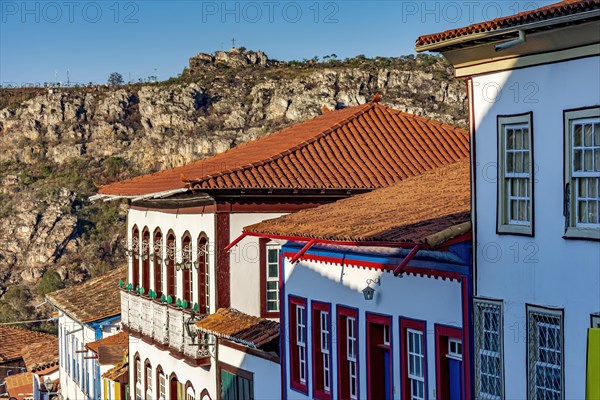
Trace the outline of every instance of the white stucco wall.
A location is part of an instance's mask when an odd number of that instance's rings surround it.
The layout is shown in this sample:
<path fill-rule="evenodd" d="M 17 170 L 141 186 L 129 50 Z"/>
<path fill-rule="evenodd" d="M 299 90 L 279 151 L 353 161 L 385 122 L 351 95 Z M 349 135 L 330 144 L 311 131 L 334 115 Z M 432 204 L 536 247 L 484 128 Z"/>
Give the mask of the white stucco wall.
<path fill-rule="evenodd" d="M 166 240 L 169 230 L 173 230 L 176 239 L 177 261 L 181 261 L 181 251 L 182 237 L 186 231 L 190 232 L 193 251 L 196 255 L 197 247 L 197 238 L 202 231 L 208 236 L 209 244 L 212 254 L 207 258 L 211 272 L 210 277 L 210 285 L 211 291 L 210 296 L 211 302 L 210 306 L 211 310 L 215 310 L 215 277 L 214 270 L 215 260 L 214 247 L 216 234 L 215 229 L 215 217 L 213 213 L 199 214 L 181 214 L 130 209 L 128 216 L 128 239 L 130 243 L 134 225 L 138 226 L 140 238 L 145 227 L 149 228 L 151 240 L 157 227 L 161 229 L 163 237 L 163 246 L 167 245 Z M 177 296 L 173 301 L 183 296 L 183 272 L 177 271 Z M 166 267 L 162 266 L 162 281 L 163 293 L 167 290 Z M 150 259 L 150 285 L 154 288 L 154 261 Z M 132 270 L 132 263 L 130 258 L 128 279 L 130 283 L 133 279 Z M 198 303 L 198 291 L 196 290 L 193 297 L 193 302 Z M 142 261 L 139 260 L 139 275 L 141 280 Z M 197 282 L 197 276 L 194 281 Z"/>
<path fill-rule="evenodd" d="M 231 307 L 235 308 L 245 313 L 252 315 L 260 316 L 260 279 L 259 256 L 259 239 L 255 237 L 247 237 L 230 251 L 231 301 Z M 241 235 L 244 227 L 269 219 L 275 218 L 285 214 L 279 213 L 236 213 L 230 215 L 230 243 Z"/>
<path fill-rule="evenodd" d="M 434 324 L 442 324 L 458 328 L 462 327 L 461 283 L 454 281 L 408 275 L 401 278 L 395 277 L 390 273 L 375 270 L 352 267 L 302 260 L 293 266 L 287 258 L 285 264 L 285 302 L 286 318 L 289 318 L 288 296 L 293 295 L 307 298 L 307 311 L 311 308 L 310 301 L 331 303 L 332 335 L 332 366 L 333 378 L 331 391 L 337 395 L 337 350 L 335 334 L 336 330 L 335 326 L 336 306 L 340 305 L 359 309 L 358 314 L 359 326 L 358 335 L 359 373 L 359 399 L 367 398 L 366 335 L 366 312 L 377 313 L 391 316 L 394 397 L 399 399 L 401 395 L 400 378 L 400 352 L 399 317 L 411 318 L 426 322 L 427 386 L 428 398 L 435 399 L 435 343 Z M 312 356 L 308 356 L 308 397 L 289 388 L 290 376 L 289 364 L 286 370 L 287 393 L 290 399 L 304 399 L 311 398 L 312 390 Z M 381 278 L 381 286 L 371 285 L 376 290 L 374 299 L 370 301 L 364 300 L 362 291 L 366 286 L 367 279 Z M 312 326 L 311 313 L 307 312 L 307 327 Z M 286 337 L 289 337 L 289 320 L 286 320 Z M 286 352 L 290 351 L 286 343 Z"/>
<path fill-rule="evenodd" d="M 477 273 L 477 296 L 504 300 L 504 336 L 505 394 L 507 399 L 526 398 L 526 303 L 564 309 L 565 394 L 567 399 L 581 399 L 585 397 L 585 377 L 586 337 L 591 313 L 600 311 L 600 243 L 580 240 L 564 240 L 563 193 L 563 110 L 600 105 L 600 57 L 594 57 L 491 74 L 473 78 L 474 90 L 474 119 L 476 131 Z M 533 111 L 535 237 L 496 234 L 497 115 L 526 113 Z M 497 87 L 502 87 L 500 98 L 495 95 Z"/>

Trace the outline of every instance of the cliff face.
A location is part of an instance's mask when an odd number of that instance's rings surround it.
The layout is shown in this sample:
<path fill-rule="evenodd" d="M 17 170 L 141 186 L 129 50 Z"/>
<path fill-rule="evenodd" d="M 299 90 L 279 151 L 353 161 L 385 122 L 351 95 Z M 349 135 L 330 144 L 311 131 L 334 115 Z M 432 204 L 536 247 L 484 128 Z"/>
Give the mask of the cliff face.
<path fill-rule="evenodd" d="M 111 268 L 123 260 L 119 244 L 124 234 L 125 206 L 117 204 L 90 204 L 87 197 L 95 192 L 94 185 L 179 165 L 222 151 L 290 124 L 319 114 L 323 105 L 332 108 L 357 105 L 370 100 L 376 92 L 381 93 L 383 103 L 394 108 L 461 126 L 466 126 L 465 95 L 463 84 L 452 79 L 449 67 L 440 59 L 431 57 L 370 60 L 363 57 L 342 61 L 286 63 L 268 59 L 264 53 L 235 49 L 229 52 L 196 55 L 179 79 L 153 84 L 116 87 L 59 88 L 18 93 L 18 89 L 3 89 L 0 116 L 0 297 L 11 285 L 18 286 L 27 299 L 35 300 L 35 288 L 46 270 L 55 270 L 69 283 L 81 281 L 89 276 Z"/>

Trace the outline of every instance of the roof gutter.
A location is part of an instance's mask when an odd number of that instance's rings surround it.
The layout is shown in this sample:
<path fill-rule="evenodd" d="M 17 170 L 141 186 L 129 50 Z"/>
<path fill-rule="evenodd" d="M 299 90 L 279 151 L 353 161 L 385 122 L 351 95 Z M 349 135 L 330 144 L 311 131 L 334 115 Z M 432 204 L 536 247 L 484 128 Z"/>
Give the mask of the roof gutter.
<path fill-rule="evenodd" d="M 523 31 L 549 27 L 556 25 L 570 23 L 586 19 L 600 17 L 600 9 L 550 19 L 542 21 L 538 21 L 522 25 L 509 27 L 492 31 L 469 34 L 437 42 L 414 47 L 417 52 L 432 51 L 440 52 L 445 48 L 477 40 L 490 39 L 496 36 L 504 35 L 510 33 L 517 33 Z"/>
<path fill-rule="evenodd" d="M 180 188 L 171 190 L 153 193 L 142 195 L 111 195 L 103 194 L 99 193 L 88 198 L 91 201 L 102 200 L 105 202 L 116 200 L 125 199 L 130 199 L 132 202 L 150 199 L 160 199 L 172 196 L 178 194 L 186 192 L 191 190 L 188 188 Z"/>

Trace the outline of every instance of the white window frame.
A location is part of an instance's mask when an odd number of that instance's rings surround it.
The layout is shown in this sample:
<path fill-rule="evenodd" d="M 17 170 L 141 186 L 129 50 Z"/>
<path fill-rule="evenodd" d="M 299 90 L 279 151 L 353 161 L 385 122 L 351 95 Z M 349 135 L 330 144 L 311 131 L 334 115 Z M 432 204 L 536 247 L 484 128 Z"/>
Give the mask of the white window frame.
<path fill-rule="evenodd" d="M 146 398 L 148 399 L 152 399 L 153 397 L 153 379 L 152 374 L 153 372 L 152 367 L 149 363 L 145 366 L 145 370 L 146 388 Z"/>
<path fill-rule="evenodd" d="M 279 312 L 280 310 L 279 278 L 279 259 L 281 247 L 279 243 L 275 242 L 270 242 L 266 244 L 266 255 L 265 266 L 266 264 L 265 272 L 266 276 L 265 277 L 266 282 L 265 287 L 266 292 L 265 295 L 265 307 L 267 312 Z M 274 264 L 269 262 L 269 251 L 276 251 L 277 255 L 275 265 L 277 271 L 275 278 L 269 275 L 270 268 L 270 264 Z M 276 309 L 269 309 L 269 303 L 273 303 L 273 300 L 269 300 L 269 293 L 275 293 L 276 301 Z M 275 283 L 275 289 L 269 289 L 269 283 Z"/>
<path fill-rule="evenodd" d="M 328 393 L 331 391 L 330 372 L 331 367 L 330 364 L 330 350 L 329 341 L 330 337 L 329 324 L 330 316 L 328 311 L 320 311 L 320 347 L 321 355 L 323 362 L 323 390 Z"/>
<path fill-rule="evenodd" d="M 158 395 L 159 395 L 158 399 L 161 400 L 165 400 L 166 398 L 166 377 L 164 373 L 165 372 L 158 372 L 158 377 L 159 391 Z"/>
<path fill-rule="evenodd" d="M 548 390 L 553 391 L 558 394 L 561 399 L 565 399 L 564 386 L 565 382 L 564 375 L 564 319 L 562 310 L 544 308 L 530 305 L 527 305 L 527 343 L 528 391 L 529 399 L 537 399 L 536 394 L 538 390 Z M 559 387 L 544 386 L 537 379 L 541 371 L 548 369 L 558 371 L 560 378 Z M 553 347 L 550 346 L 551 342 L 546 334 L 551 330 L 557 331 L 558 336 L 554 342 L 557 346 Z M 558 363 L 554 363 L 548 360 L 553 357 L 559 357 Z M 540 343 L 542 334 L 545 336 L 545 345 Z M 551 323 L 544 320 L 552 320 L 557 323 Z M 549 380 L 544 381 L 546 384 Z"/>
<path fill-rule="evenodd" d="M 185 396 L 185 400 L 195 400 L 195 394 L 194 389 L 190 386 L 188 386 L 186 390 Z"/>
<path fill-rule="evenodd" d="M 305 336 L 306 328 L 306 322 L 305 320 L 306 310 L 305 306 L 301 305 L 296 305 L 296 344 L 298 348 L 299 378 L 301 384 L 306 384 L 306 361 L 306 340 Z"/>
<path fill-rule="evenodd" d="M 526 235 L 532 236 L 534 231 L 534 164 L 532 112 L 526 114 L 507 116 L 498 116 L 498 179 L 497 220 L 497 232 L 502 233 Z M 523 136 L 519 147 L 508 148 L 508 129 L 521 130 Z M 512 202 L 517 202 L 517 213 L 522 202 L 526 202 L 526 219 L 512 218 Z M 517 183 L 519 193 L 512 193 L 513 181 Z M 524 180 L 525 184 L 523 189 L 518 183 Z M 513 166 L 513 171 L 509 170 L 509 163 Z M 529 147 L 525 148 L 528 142 Z M 528 133 L 522 131 L 526 129 Z"/>
<path fill-rule="evenodd" d="M 426 395 L 425 388 L 425 365 L 424 342 L 424 332 L 409 328 L 406 329 L 407 351 L 407 375 L 410 387 L 410 400 L 424 400 Z M 415 389 L 415 388 L 419 387 L 424 396 L 418 396 Z M 411 370 L 411 361 L 415 368 L 412 372 Z M 417 349 L 415 345 L 418 339 L 419 346 Z M 415 366 L 419 365 L 418 371 Z"/>
<path fill-rule="evenodd" d="M 564 166 L 565 180 L 565 206 L 566 228 L 565 237 L 574 238 L 581 238 L 600 239 L 600 165 L 596 155 L 600 153 L 600 133 L 595 131 L 600 128 L 600 106 L 586 109 L 564 111 L 564 134 L 565 152 L 564 156 L 565 162 Z M 586 202 L 586 208 L 595 206 L 595 212 L 599 223 L 579 222 L 579 202 Z M 578 160 L 575 156 L 576 151 L 591 153 L 591 171 L 575 171 L 575 164 Z M 591 143 L 586 145 L 582 128 L 581 141 L 577 147 L 575 140 L 576 125 L 592 125 L 592 132 Z M 580 180 L 585 182 L 586 196 L 580 196 Z M 581 165 L 585 168 L 583 156 L 580 160 Z M 592 196 L 595 191 L 596 197 Z"/>
<path fill-rule="evenodd" d="M 503 347 L 504 342 L 503 327 L 503 304 L 499 301 L 484 299 L 474 299 L 475 333 L 475 397 L 484 400 L 500 400 L 504 398 L 504 370 Z M 484 358 L 497 360 L 499 367 L 498 373 L 494 374 L 489 369 L 483 372 L 482 363 Z M 491 381 L 496 381 L 501 393 L 491 393 L 489 386 Z M 497 349 L 489 348 L 484 347 L 486 343 L 497 343 Z M 485 322 L 488 315 L 487 321 L 491 322 L 492 318 L 496 318 L 496 323 L 491 326 Z M 495 330 L 493 325 L 496 325 Z"/>
<path fill-rule="evenodd" d="M 142 381 L 142 377 L 141 377 L 143 370 L 142 372 L 141 365 L 141 359 L 137 358 L 139 359 L 135 359 L 136 376 L 135 389 L 135 396 L 136 400 L 142 400 L 143 398 L 142 394 L 143 392 Z"/>
<path fill-rule="evenodd" d="M 357 345 L 356 328 L 357 330 L 356 318 L 348 316 L 346 317 L 347 347 L 347 355 L 349 378 L 349 391 L 351 399 L 357 399 L 358 395 L 357 391 L 358 387 L 357 374 Z"/>

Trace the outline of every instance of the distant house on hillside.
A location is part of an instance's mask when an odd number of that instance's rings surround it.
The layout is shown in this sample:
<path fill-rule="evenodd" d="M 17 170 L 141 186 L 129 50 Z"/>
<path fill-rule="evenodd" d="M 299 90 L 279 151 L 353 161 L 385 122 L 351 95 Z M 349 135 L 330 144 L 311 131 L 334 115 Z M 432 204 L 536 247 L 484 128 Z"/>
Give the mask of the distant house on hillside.
<path fill-rule="evenodd" d="M 58 371 L 59 367 L 58 340 L 56 336 L 33 331 L 0 325 L 0 382 L 4 387 L 0 388 L 0 393 L 5 393 L 20 400 L 25 398 L 48 399 L 47 383 L 51 393 L 57 385 Z"/>
<path fill-rule="evenodd" d="M 600 0 L 567 0 L 534 10 L 436 34 L 419 37 L 416 51 L 439 51 L 455 66 L 456 76 L 467 79 L 472 147 L 474 240 L 479 245 L 474 258 L 475 271 L 474 334 L 475 397 L 483 399 L 567 399 L 600 398 L 600 48 Z"/>
<path fill-rule="evenodd" d="M 278 268 L 274 268 L 280 255 L 279 243 L 250 238 L 228 255 L 225 248 L 242 233 L 243 227 L 292 212 L 317 206 L 390 185 L 467 157 L 469 144 L 466 132 L 457 128 L 395 110 L 373 101 L 363 105 L 334 111 L 324 110 L 324 114 L 216 155 L 184 166 L 104 186 L 94 198 L 105 200 L 128 199 L 130 203 L 128 217 L 129 265 L 128 286 L 121 292 L 123 327 L 133 337 L 142 339 L 130 344 L 129 360 L 131 388 L 136 387 L 135 398 L 168 396 L 177 400 L 185 395 L 217 399 L 229 392 L 222 382 L 241 382 L 248 388 L 240 398 L 278 398 L 281 393 L 278 380 L 272 378 L 279 373 L 279 358 L 271 343 L 246 342 L 237 334 L 228 336 L 222 329 L 208 330 L 203 324 L 219 318 L 219 313 L 236 312 L 234 321 L 250 321 L 262 330 L 269 319 L 278 320 L 281 311 Z"/>
<path fill-rule="evenodd" d="M 313 209 L 299 212 L 246 227 L 243 233 L 263 241 L 276 241 L 282 244 L 280 262 L 273 264 L 281 277 L 281 326 L 283 399 L 423 399 L 427 398 L 454 399 L 470 398 L 471 290 L 471 255 L 469 161 L 465 159 L 407 179 L 392 186 Z"/>
<path fill-rule="evenodd" d="M 98 356 L 88 347 L 92 343 L 120 332 L 121 315 L 119 282 L 125 280 L 127 275 L 126 267 L 120 267 L 103 276 L 93 278 L 81 284 L 46 294 L 46 298 L 59 312 L 58 320 L 60 365 L 60 391 L 62 398 L 72 400 L 90 398 L 100 398 L 102 392 L 101 381 L 101 375 L 111 367 L 99 364 Z"/>

